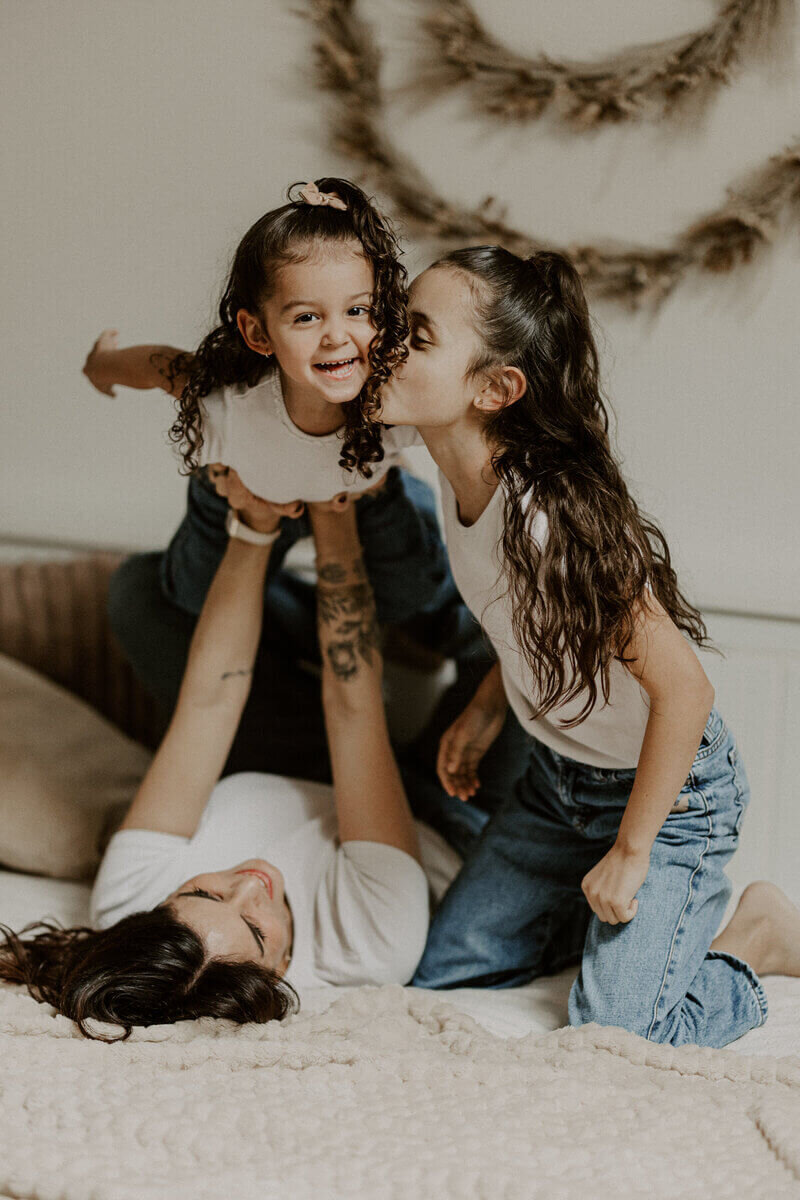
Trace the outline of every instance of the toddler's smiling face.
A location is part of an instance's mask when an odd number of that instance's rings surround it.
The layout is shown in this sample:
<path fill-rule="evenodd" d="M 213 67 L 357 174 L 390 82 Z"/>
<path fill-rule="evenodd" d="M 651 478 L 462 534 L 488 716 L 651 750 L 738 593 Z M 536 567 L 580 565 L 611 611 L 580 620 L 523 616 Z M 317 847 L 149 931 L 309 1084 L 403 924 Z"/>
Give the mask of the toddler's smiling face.
<path fill-rule="evenodd" d="M 312 391 L 332 404 L 340 405 L 353 399 L 359 394 L 369 374 L 368 351 L 376 332 L 372 323 L 371 310 L 374 283 L 373 268 L 356 242 L 331 242 L 309 249 L 308 256 L 281 266 L 276 272 L 272 292 L 257 317 L 242 310 L 239 315 L 239 327 L 248 344 L 261 352 L 274 354 L 285 381 L 294 392 Z"/>

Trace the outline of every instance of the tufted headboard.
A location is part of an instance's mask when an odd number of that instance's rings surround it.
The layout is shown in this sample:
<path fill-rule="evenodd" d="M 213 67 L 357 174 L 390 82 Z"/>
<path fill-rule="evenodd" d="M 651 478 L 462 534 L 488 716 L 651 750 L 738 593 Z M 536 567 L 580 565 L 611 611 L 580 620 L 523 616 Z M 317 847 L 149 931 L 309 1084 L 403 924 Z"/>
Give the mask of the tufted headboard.
<path fill-rule="evenodd" d="M 28 561 L 0 564 L 0 653 L 16 658 L 78 695 L 130 736 L 148 746 L 155 747 L 163 731 L 164 719 L 137 680 L 114 640 L 105 613 L 109 577 L 122 559 L 117 555 L 96 553 L 64 561 Z"/>

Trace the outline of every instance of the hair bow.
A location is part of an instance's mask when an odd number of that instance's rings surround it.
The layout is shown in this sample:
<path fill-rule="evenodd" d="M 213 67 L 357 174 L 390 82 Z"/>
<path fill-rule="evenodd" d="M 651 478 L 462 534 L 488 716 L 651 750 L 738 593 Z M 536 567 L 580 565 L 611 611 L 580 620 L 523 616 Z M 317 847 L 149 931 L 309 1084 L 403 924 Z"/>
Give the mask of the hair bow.
<path fill-rule="evenodd" d="M 303 187 L 299 189 L 299 195 L 306 203 L 316 206 L 329 206 L 343 211 L 347 211 L 347 205 L 337 194 L 321 192 L 314 182 L 309 182 Z"/>

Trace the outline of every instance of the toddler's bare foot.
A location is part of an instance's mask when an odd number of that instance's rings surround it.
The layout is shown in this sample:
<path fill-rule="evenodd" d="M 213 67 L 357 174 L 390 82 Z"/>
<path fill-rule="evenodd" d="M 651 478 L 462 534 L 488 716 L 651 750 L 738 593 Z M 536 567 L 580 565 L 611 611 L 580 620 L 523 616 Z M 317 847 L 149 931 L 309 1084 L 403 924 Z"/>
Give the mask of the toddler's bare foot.
<path fill-rule="evenodd" d="M 759 881 L 749 885 L 744 891 L 734 914 L 727 926 L 712 943 L 711 949 L 729 953 L 746 961 L 758 975 L 778 974 L 800 977 L 800 911 L 777 886 L 765 881 Z"/>

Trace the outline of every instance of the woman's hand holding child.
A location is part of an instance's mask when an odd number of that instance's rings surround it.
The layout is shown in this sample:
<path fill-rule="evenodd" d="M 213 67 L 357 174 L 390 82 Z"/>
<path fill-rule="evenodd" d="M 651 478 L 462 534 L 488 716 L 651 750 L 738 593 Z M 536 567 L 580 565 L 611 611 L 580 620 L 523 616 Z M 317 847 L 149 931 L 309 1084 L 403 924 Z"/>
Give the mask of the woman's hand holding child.
<path fill-rule="evenodd" d="M 236 471 L 219 463 L 208 466 L 208 476 L 218 494 L 228 500 L 229 506 L 240 514 L 245 524 L 257 532 L 271 533 L 276 531 L 282 517 L 296 519 L 304 512 L 304 503 L 299 500 L 282 504 L 273 503 L 257 497 L 244 485 Z"/>
<path fill-rule="evenodd" d="M 243 483 L 237 472 L 221 463 L 215 463 L 208 466 L 208 476 L 218 494 L 229 501 L 229 506 L 239 512 L 246 524 L 260 532 L 274 532 L 282 517 L 297 519 L 304 511 L 307 505 L 301 500 L 280 504 L 267 501 L 254 495 Z M 359 500 L 359 495 L 378 491 L 385 483 L 385 476 L 363 493 L 356 495 L 346 492 L 339 493 L 328 501 L 307 504 L 309 511 L 320 513 L 342 513 Z"/>

